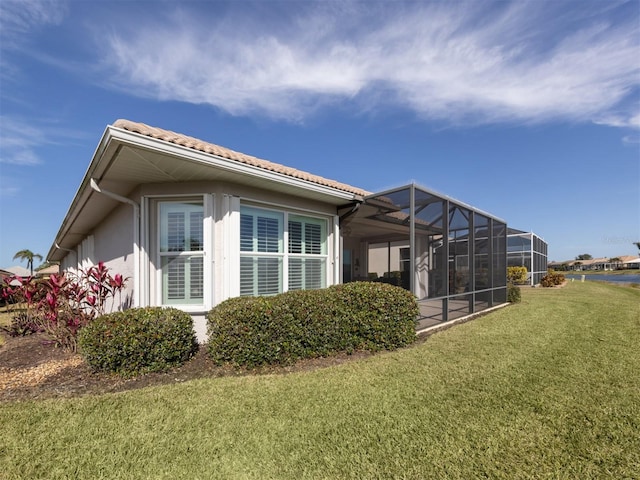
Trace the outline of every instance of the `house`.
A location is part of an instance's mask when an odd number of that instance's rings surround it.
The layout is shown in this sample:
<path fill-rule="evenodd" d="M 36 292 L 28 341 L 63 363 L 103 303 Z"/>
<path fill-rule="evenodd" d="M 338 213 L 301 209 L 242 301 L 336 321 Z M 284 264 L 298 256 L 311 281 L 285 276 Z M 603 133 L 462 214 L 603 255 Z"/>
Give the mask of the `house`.
<path fill-rule="evenodd" d="M 549 268 L 560 270 L 577 271 L 602 271 L 628 269 L 636 269 L 640 268 L 640 257 L 632 255 L 623 255 L 616 257 L 605 257 L 580 260 L 576 260 L 561 262 L 549 262 Z"/>
<path fill-rule="evenodd" d="M 58 274 L 60 270 L 59 265 L 55 264 L 51 264 L 49 265 L 45 265 L 38 267 L 37 272 L 36 270 L 35 275 L 38 277 L 43 277 L 47 278 L 53 274 Z"/>
<path fill-rule="evenodd" d="M 503 304 L 506 300 L 506 222 L 485 212 L 413 184 L 376 194 L 359 188 L 234 151 L 184 135 L 121 119 L 106 129 L 46 258 L 60 264 L 62 270 L 75 271 L 102 261 L 113 271 L 129 278 L 123 306 L 173 306 L 191 313 L 199 340 L 206 338 L 206 312 L 223 300 L 240 295 L 272 295 L 286 290 L 320 288 L 346 281 L 366 279 L 373 270 L 369 264 L 374 248 L 384 257 L 391 243 L 406 243 L 401 264 L 385 264 L 382 279 L 399 270 L 401 285 L 415 293 L 420 301 L 423 322 L 441 322 Z"/>
<path fill-rule="evenodd" d="M 5 280 L 14 276 L 15 275 L 11 272 L 5 269 L 0 269 L 0 284 L 4 283 Z"/>
<path fill-rule="evenodd" d="M 0 277 L 4 276 L 31 277 L 31 271 L 24 267 L 17 265 L 4 269 L 0 269 Z M 34 269 L 33 276 L 36 277 L 47 277 L 52 274 L 59 272 L 59 265 L 47 265 L 46 267 Z"/>
<path fill-rule="evenodd" d="M 9 275 L 9 276 L 26 277 L 30 277 L 31 275 L 31 271 L 27 268 L 18 265 L 14 265 L 14 266 L 3 269 L 3 273 L 5 273 Z"/>
<path fill-rule="evenodd" d="M 624 255 L 619 257 L 619 261 L 615 263 L 615 269 L 640 269 L 640 257 L 636 255 Z"/>

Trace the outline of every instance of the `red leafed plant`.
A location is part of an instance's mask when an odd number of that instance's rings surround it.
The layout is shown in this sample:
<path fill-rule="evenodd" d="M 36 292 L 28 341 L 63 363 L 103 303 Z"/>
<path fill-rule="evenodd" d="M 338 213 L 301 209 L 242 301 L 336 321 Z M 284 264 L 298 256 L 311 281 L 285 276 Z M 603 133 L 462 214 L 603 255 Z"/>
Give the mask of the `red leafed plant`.
<path fill-rule="evenodd" d="M 47 279 L 12 277 L 5 282 L 2 294 L 23 300 L 27 306 L 26 315 L 59 346 L 70 351 L 76 351 L 78 331 L 96 317 L 105 314 L 108 308 L 113 309 L 116 295 L 121 295 L 127 281 L 119 274 L 112 276 L 105 264 L 101 262 L 75 275 L 65 273 L 53 274 Z"/>

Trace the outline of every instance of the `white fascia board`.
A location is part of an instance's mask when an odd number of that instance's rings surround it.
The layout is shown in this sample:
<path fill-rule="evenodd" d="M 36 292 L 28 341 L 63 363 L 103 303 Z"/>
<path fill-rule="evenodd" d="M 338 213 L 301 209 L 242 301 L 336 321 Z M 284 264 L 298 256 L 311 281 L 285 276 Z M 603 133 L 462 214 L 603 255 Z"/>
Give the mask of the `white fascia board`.
<path fill-rule="evenodd" d="M 169 142 L 126 130 L 110 126 L 108 129 L 112 137 L 126 143 L 133 144 L 161 152 L 185 158 L 194 162 L 254 177 L 279 183 L 336 198 L 343 200 L 353 200 L 356 195 L 352 193 L 289 176 L 281 173 L 271 171 L 234 160 L 227 159 L 214 154 L 203 152 Z"/>

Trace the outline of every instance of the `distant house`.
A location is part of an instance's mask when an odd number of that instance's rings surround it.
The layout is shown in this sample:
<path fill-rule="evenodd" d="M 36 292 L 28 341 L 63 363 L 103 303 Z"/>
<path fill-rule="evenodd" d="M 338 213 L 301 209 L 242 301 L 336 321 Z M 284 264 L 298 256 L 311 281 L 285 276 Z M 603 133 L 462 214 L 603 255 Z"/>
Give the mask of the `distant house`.
<path fill-rule="evenodd" d="M 106 129 L 46 258 L 60 263 L 62 270 L 80 270 L 103 260 L 110 269 L 129 278 L 125 302 L 137 306 L 174 306 L 190 313 L 200 340 L 206 336 L 205 312 L 225 299 L 237 296 L 270 295 L 289 290 L 320 288 L 339 283 L 368 278 L 373 272 L 376 280 L 398 278 L 396 283 L 413 292 L 420 302 L 423 317 L 443 321 L 480 311 L 506 302 L 507 231 L 505 221 L 473 207 L 413 184 L 379 193 L 372 192 L 241 153 L 180 134 L 121 119 Z M 398 258 L 392 255 L 393 246 L 404 244 Z"/>
<path fill-rule="evenodd" d="M 60 269 L 59 265 L 55 264 L 52 264 L 40 269 L 40 267 L 33 273 L 39 277 L 49 277 L 50 275 L 59 273 Z"/>
<path fill-rule="evenodd" d="M 624 256 L 612 257 L 604 257 L 585 260 L 574 260 L 562 262 L 553 262 L 549 263 L 549 268 L 560 270 L 579 271 L 596 271 L 600 270 L 605 271 L 620 269 L 631 269 L 640 268 L 640 257 L 636 256 L 622 255 Z M 615 260 L 617 258 L 620 260 Z"/>
<path fill-rule="evenodd" d="M 14 275 L 10 272 L 4 269 L 0 269 L 0 283 L 3 283 L 5 279 L 10 277 Z"/>
<path fill-rule="evenodd" d="M 30 270 L 24 267 L 17 265 L 15 266 L 9 267 L 5 269 L 4 270 L 13 276 L 25 277 L 29 277 L 31 274 Z"/>
<path fill-rule="evenodd" d="M 25 267 L 19 266 L 14 266 L 4 269 L 0 269 L 0 275 L 10 276 L 29 277 L 31 276 L 31 271 Z M 41 269 L 34 269 L 33 276 L 36 277 L 45 277 L 55 273 L 59 272 L 59 265 L 50 265 Z"/>
<path fill-rule="evenodd" d="M 640 269 L 640 256 L 625 255 L 619 257 L 620 261 L 617 266 L 618 268 L 625 269 Z"/>

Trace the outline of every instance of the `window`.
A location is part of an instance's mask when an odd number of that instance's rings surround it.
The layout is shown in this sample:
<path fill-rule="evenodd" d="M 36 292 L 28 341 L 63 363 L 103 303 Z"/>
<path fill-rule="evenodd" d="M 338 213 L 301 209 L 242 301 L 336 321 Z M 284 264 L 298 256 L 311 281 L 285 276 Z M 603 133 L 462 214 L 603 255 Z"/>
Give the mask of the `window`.
<path fill-rule="evenodd" d="M 241 207 L 240 226 L 240 294 L 244 296 L 253 295 L 273 295 L 288 290 L 319 288 L 326 286 L 327 239 L 327 224 L 326 220 L 252 207 Z"/>
<path fill-rule="evenodd" d="M 326 221 L 312 218 L 290 215 L 288 222 L 288 231 L 289 275 L 288 284 L 289 290 L 310 289 L 323 288 L 326 284 Z"/>
<path fill-rule="evenodd" d="M 408 272 L 410 271 L 411 263 L 410 248 L 401 248 L 399 249 L 400 261 L 400 271 L 403 272 Z"/>
<path fill-rule="evenodd" d="M 244 296 L 251 295 L 272 295 L 282 292 L 283 237 L 284 231 L 283 227 L 284 217 L 283 213 L 254 208 L 242 207 L 240 219 L 240 294 Z"/>
<path fill-rule="evenodd" d="M 204 304 L 204 277 L 203 266 L 204 244 L 203 234 L 204 214 L 203 201 L 168 201 L 159 203 L 159 250 L 162 282 L 162 305 Z"/>

